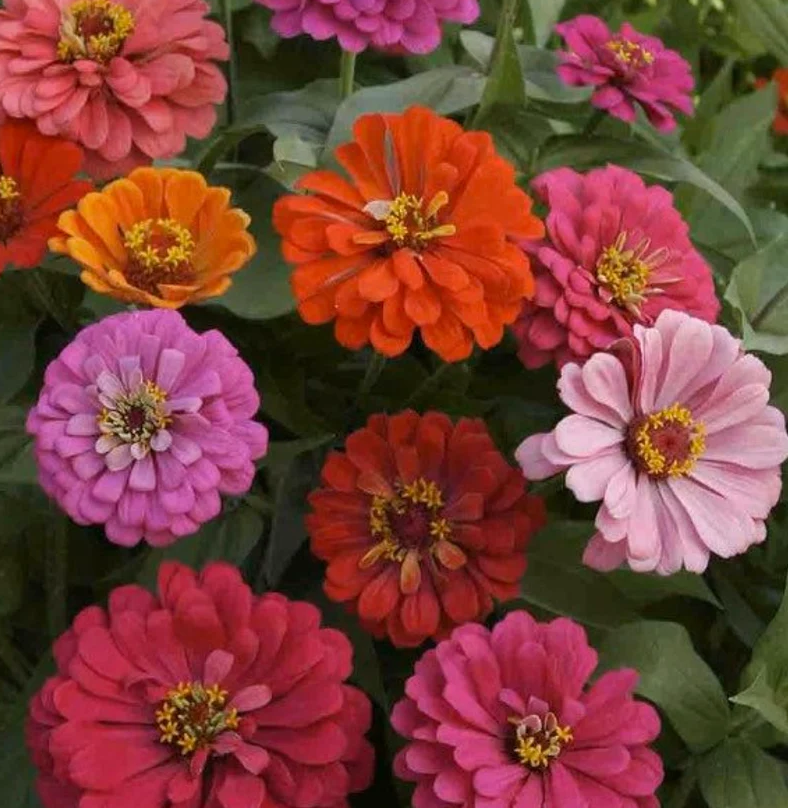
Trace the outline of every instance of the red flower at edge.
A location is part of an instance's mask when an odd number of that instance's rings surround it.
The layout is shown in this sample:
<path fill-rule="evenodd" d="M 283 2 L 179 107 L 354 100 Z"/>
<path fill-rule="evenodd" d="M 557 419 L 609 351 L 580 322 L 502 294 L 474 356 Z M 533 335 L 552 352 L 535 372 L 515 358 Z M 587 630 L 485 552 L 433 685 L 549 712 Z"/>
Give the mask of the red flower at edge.
<path fill-rule="evenodd" d="M 61 212 L 72 206 L 94 187 L 90 182 L 73 179 L 82 166 L 83 150 L 74 143 L 40 134 L 33 122 L 8 119 L 0 127 L 0 272 L 9 264 L 24 268 L 35 267 L 46 253 L 48 239 L 57 233 L 57 220 Z"/>
<path fill-rule="evenodd" d="M 324 588 L 330 599 L 346 603 L 351 610 L 358 613 L 364 626 L 377 636 L 388 635 L 396 646 L 416 646 L 429 637 L 443 638 L 458 624 L 485 618 L 492 611 L 493 599 L 507 600 L 517 596 L 519 581 L 526 568 L 525 548 L 532 534 L 544 524 L 545 512 L 542 500 L 526 493 L 525 479 L 501 456 L 481 419 L 461 419 L 455 426 L 445 414 L 433 412 L 421 416 L 410 410 L 393 416 L 373 415 L 365 426 L 346 439 L 345 453 L 331 452 L 322 471 L 323 486 L 308 497 L 314 511 L 306 518 L 313 553 L 328 563 Z"/>
<path fill-rule="evenodd" d="M 777 85 L 778 92 L 777 109 L 772 126 L 774 133 L 780 135 L 788 135 L 788 68 L 776 68 L 770 79 Z M 755 88 L 760 89 L 768 85 L 770 80 L 765 78 L 758 78 L 755 82 Z"/>

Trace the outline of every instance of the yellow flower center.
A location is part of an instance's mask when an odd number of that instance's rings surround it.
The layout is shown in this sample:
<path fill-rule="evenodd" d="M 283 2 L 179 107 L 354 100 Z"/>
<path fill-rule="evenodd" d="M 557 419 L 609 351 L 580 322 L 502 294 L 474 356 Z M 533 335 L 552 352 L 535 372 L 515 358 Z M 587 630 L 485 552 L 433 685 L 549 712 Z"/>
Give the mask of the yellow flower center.
<path fill-rule="evenodd" d="M 135 391 L 116 397 L 111 407 L 104 407 L 99 414 L 98 419 L 99 428 L 102 434 L 115 436 L 125 443 L 138 444 L 147 449 L 153 436 L 160 430 L 165 428 L 171 423 L 171 419 L 166 413 L 164 407 L 168 395 L 152 381 L 142 383 Z"/>
<path fill-rule="evenodd" d="M 697 460 L 706 451 L 704 423 L 693 421 L 691 410 L 675 403 L 659 411 L 639 419 L 630 425 L 627 444 L 630 455 L 639 469 L 653 477 L 660 478 L 686 476 L 691 472 Z"/>
<path fill-rule="evenodd" d="M 129 261 L 125 271 L 126 279 L 131 285 L 155 295 L 160 295 L 159 284 L 187 285 L 193 281 L 195 276 L 192 259 L 195 248 L 195 242 L 189 230 L 172 219 L 149 219 L 137 223 L 125 233 L 124 243 L 129 255 Z"/>
<path fill-rule="evenodd" d="M 206 688 L 200 682 L 180 683 L 175 689 L 169 691 L 155 714 L 157 726 L 160 733 L 160 742 L 179 748 L 183 756 L 210 745 L 215 738 L 224 731 L 237 729 L 239 725 L 238 714 L 236 708 L 225 709 L 228 693 L 220 688 L 218 684 Z"/>
<path fill-rule="evenodd" d="M 378 221 L 384 222 L 387 233 L 396 247 L 401 248 L 406 247 L 420 252 L 435 238 L 453 236 L 456 232 L 456 227 L 450 223 L 439 224 L 438 214 L 449 202 L 448 194 L 444 191 L 439 191 L 425 207 L 424 200 L 414 195 L 402 193 L 393 200 L 379 200 L 368 203 L 364 210 Z"/>
<path fill-rule="evenodd" d="M 640 318 L 640 307 L 649 293 L 649 281 L 651 273 L 661 265 L 668 257 L 668 250 L 663 248 L 650 252 L 650 239 L 644 238 L 632 247 L 627 247 L 628 234 L 622 231 L 613 244 L 604 249 L 597 260 L 595 271 L 597 280 L 605 289 L 613 301 Z"/>
<path fill-rule="evenodd" d="M 465 564 L 466 558 L 460 547 L 450 541 L 452 530 L 451 524 L 442 514 L 444 504 L 442 491 L 435 482 L 420 477 L 409 483 L 396 485 L 397 492 L 393 497 L 373 496 L 369 516 L 370 534 L 377 542 L 360 560 L 359 565 L 363 570 L 381 561 L 401 563 L 400 588 L 405 593 L 417 591 L 421 580 L 420 564 L 423 559 L 434 558 L 448 569 L 457 569 Z"/>
<path fill-rule="evenodd" d="M 0 241 L 5 242 L 15 234 L 22 227 L 23 216 L 21 206 L 21 195 L 17 183 L 12 177 L 5 175 L 0 175 Z"/>
<path fill-rule="evenodd" d="M 515 727 L 514 738 L 514 754 L 522 764 L 533 770 L 546 770 L 554 759 L 559 757 L 565 747 L 573 741 L 572 729 L 568 726 L 560 726 L 556 717 L 552 712 L 548 712 L 543 718 L 537 715 L 531 715 L 524 718 L 515 716 L 508 719 Z"/>
<path fill-rule="evenodd" d="M 617 59 L 628 67 L 636 68 L 641 68 L 654 62 L 654 55 L 640 44 L 631 41 L 619 36 L 617 36 L 606 43 L 606 47 L 615 55 Z"/>
<path fill-rule="evenodd" d="M 132 13 L 122 5 L 105 0 L 78 0 L 63 11 L 60 28 L 60 38 L 57 49 L 58 57 L 61 61 L 70 62 L 80 59 L 87 59 L 105 64 L 118 54 L 124 41 L 133 33 L 135 23 Z"/>

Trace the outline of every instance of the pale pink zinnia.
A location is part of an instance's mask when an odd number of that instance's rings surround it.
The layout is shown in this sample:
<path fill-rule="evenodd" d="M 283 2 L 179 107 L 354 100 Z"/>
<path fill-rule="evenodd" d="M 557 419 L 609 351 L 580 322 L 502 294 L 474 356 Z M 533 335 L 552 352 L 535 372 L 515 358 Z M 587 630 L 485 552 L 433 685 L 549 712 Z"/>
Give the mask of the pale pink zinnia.
<path fill-rule="evenodd" d="M 598 662 L 581 626 L 566 618 L 540 624 L 524 611 L 512 612 L 491 630 L 477 624 L 466 624 L 421 657 L 391 718 L 395 729 L 410 740 L 394 761 L 395 774 L 416 783 L 413 808 L 453 808 L 458 805 L 497 808 L 659 808 L 655 792 L 663 777 L 662 761 L 648 745 L 660 734 L 660 720 L 653 707 L 632 697 L 639 674 L 630 668 L 606 673 L 589 686 L 588 681 Z"/>
<path fill-rule="evenodd" d="M 636 117 L 636 105 L 640 105 L 651 123 L 660 131 L 671 131 L 676 127 L 675 110 L 691 115 L 694 109 L 691 94 L 695 83 L 690 66 L 677 51 L 666 48 L 660 39 L 639 33 L 628 23 L 624 23 L 618 33 L 612 33 L 604 21 L 592 15 L 580 15 L 572 20 L 556 25 L 556 31 L 565 39 L 568 51 L 561 53 L 562 61 L 557 71 L 562 80 L 571 86 L 591 86 L 595 88 L 591 101 L 593 105 L 624 121 L 633 122 Z"/>
<path fill-rule="evenodd" d="M 712 554 L 730 558 L 766 538 L 765 520 L 781 493 L 780 466 L 788 456 L 788 438 L 783 413 L 768 404 L 771 373 L 758 358 L 742 352 L 740 342 L 725 329 L 674 311 L 662 312 L 653 328 L 635 327 L 634 338 L 617 343 L 612 352 L 595 354 L 582 368 L 574 363 L 564 366 L 558 386 L 562 400 L 573 412 L 550 433 L 528 437 L 517 451 L 517 458 L 529 480 L 543 479 L 568 468 L 566 484 L 581 502 L 603 501 L 596 518 L 597 531 L 586 549 L 584 561 L 592 567 L 607 571 L 626 561 L 633 570 L 672 574 L 683 566 L 694 572 L 704 571 Z"/>
<path fill-rule="evenodd" d="M 0 103 L 4 112 L 13 117 L 34 119 L 41 133 L 64 136 L 81 144 L 86 150 L 86 170 L 99 178 L 127 173 L 132 167 L 177 155 L 186 147 L 186 136 L 205 138 L 216 121 L 216 105 L 223 102 L 227 89 L 225 79 L 215 60 L 227 60 L 229 52 L 222 26 L 205 18 L 210 6 L 201 0 L 7 0 L 0 12 Z"/>
<path fill-rule="evenodd" d="M 214 518 L 221 510 L 220 494 L 241 495 L 249 491 L 255 472 L 254 461 L 266 453 L 268 438 L 266 427 L 252 420 L 260 407 L 252 373 L 230 342 L 216 330 L 198 334 L 190 329 L 180 314 L 169 309 L 117 314 L 84 329 L 47 369 L 39 400 L 28 416 L 27 429 L 34 436 L 41 486 L 78 524 L 103 524 L 110 541 L 131 547 L 143 539 L 153 546 L 167 545 L 197 530 L 202 523 Z"/>
<path fill-rule="evenodd" d="M 519 356 L 527 368 L 536 368 L 555 360 L 559 367 L 569 361 L 582 363 L 597 350 L 605 349 L 618 338 L 631 335 L 633 324 L 651 325 L 662 310 L 673 308 L 714 323 L 720 310 L 710 267 L 689 241 L 688 226 L 674 206 L 671 193 L 659 186 L 646 186 L 637 173 L 612 165 L 581 174 L 564 167 L 539 175 L 532 184 L 538 196 L 550 209 L 546 220 L 547 240 L 523 246 L 534 255 L 535 299 L 526 302 L 514 330 L 520 346 Z"/>

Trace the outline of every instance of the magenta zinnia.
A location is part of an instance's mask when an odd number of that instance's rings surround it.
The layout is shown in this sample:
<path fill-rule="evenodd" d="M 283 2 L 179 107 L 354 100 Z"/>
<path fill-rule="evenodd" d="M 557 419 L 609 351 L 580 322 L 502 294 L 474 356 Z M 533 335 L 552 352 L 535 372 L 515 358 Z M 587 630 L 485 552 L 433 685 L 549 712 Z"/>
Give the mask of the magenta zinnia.
<path fill-rule="evenodd" d="M 213 563 L 198 574 L 178 563 L 166 563 L 159 570 L 158 597 L 137 586 L 122 586 L 111 593 L 107 610 L 95 606 L 85 609 L 53 647 L 58 673 L 47 681 L 31 702 L 26 738 L 39 773 L 38 791 L 45 808 L 263 808 L 347 808 L 347 794 L 365 789 L 372 777 L 373 750 L 363 736 L 371 724 L 370 702 L 361 691 L 344 683 L 352 672 L 352 647 L 343 633 L 320 626 L 321 613 L 309 603 L 291 601 L 276 592 L 255 597 L 234 567 Z"/>
<path fill-rule="evenodd" d="M 675 311 L 663 311 L 653 328 L 635 327 L 634 338 L 617 344 L 613 353 L 596 353 L 582 368 L 575 364 L 565 365 L 558 386 L 562 400 L 574 413 L 561 421 L 552 433 L 533 435 L 521 445 L 516 455 L 527 477 L 538 481 L 568 468 L 566 483 L 581 502 L 603 501 L 596 518 L 597 531 L 585 553 L 586 564 L 606 571 L 626 562 L 635 570 L 672 574 L 683 567 L 694 572 L 705 571 L 711 554 L 730 558 L 766 537 L 765 521 L 781 492 L 780 466 L 788 456 L 788 438 L 783 413 L 768 404 L 771 375 L 760 359 L 742 352 L 739 342 L 727 330 Z"/>
<path fill-rule="evenodd" d="M 568 84 L 576 86 L 591 86 L 595 88 L 591 101 L 593 105 L 624 121 L 633 122 L 636 117 L 636 105 L 641 106 L 650 122 L 660 131 L 671 131 L 676 127 L 675 110 L 691 115 L 694 109 L 691 95 L 694 85 L 690 66 L 676 51 L 666 48 L 660 39 L 639 33 L 625 22 L 618 33 L 612 33 L 604 21 L 592 15 L 582 15 L 556 26 L 557 32 L 565 39 L 568 51 L 561 54 L 562 62 L 558 69 L 559 76 Z"/>
<path fill-rule="evenodd" d="M 227 84 L 216 62 L 226 60 L 229 52 L 222 26 L 205 18 L 210 6 L 201 0 L 8 0 L 0 12 L 0 104 L 8 116 L 33 119 L 43 134 L 65 136 L 85 147 L 87 172 L 99 177 L 121 175 L 137 165 L 178 155 L 186 146 L 186 136 L 206 138 L 216 121 L 216 105 L 223 103 Z"/>
<path fill-rule="evenodd" d="M 720 308 L 715 292 L 711 269 L 689 240 L 688 227 L 674 206 L 671 193 L 659 186 L 648 186 L 632 171 L 612 165 L 582 175 L 566 167 L 546 172 L 535 179 L 533 186 L 539 198 L 549 207 L 546 241 L 525 245 L 532 256 L 537 291 L 532 301 L 526 301 L 514 331 L 520 345 L 519 356 L 527 368 L 535 368 L 554 360 L 560 367 L 568 361 L 583 362 L 594 352 L 606 348 L 618 338 L 631 335 L 633 324 L 651 325 L 662 310 L 675 309 L 714 323 Z"/>
<path fill-rule="evenodd" d="M 490 806 L 494 808 L 659 808 L 655 792 L 663 777 L 662 761 L 648 746 L 660 733 L 660 720 L 652 706 L 632 698 L 638 672 L 628 669 L 606 673 L 589 686 L 588 681 L 598 662 L 581 626 L 565 618 L 542 624 L 523 611 L 511 613 L 491 630 L 472 623 L 455 629 L 450 638 L 423 654 L 405 688 L 406 695 L 395 707 L 391 719 L 396 730 L 410 740 L 394 761 L 396 775 L 417 783 L 413 804 L 417 808 L 450 808 L 454 806 Z"/>
<path fill-rule="evenodd" d="M 29 414 L 28 431 L 34 435 L 40 482 L 47 493 L 79 524 L 103 524 L 110 541 L 129 546 L 144 540 L 155 546 L 166 545 L 197 530 L 202 523 L 215 517 L 221 510 L 220 494 L 242 495 L 248 491 L 255 473 L 254 461 L 266 453 L 268 436 L 265 427 L 252 420 L 260 406 L 251 371 L 221 332 L 194 333 L 176 311 L 158 310 L 113 315 L 83 330 L 48 368 L 38 403 Z"/>

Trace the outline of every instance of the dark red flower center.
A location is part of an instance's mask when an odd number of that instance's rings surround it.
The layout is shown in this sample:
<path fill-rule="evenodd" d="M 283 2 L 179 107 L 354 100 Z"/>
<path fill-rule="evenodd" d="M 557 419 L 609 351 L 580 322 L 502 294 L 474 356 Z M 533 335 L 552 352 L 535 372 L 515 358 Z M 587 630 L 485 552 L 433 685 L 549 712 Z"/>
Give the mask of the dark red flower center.
<path fill-rule="evenodd" d="M 224 731 L 237 729 L 239 724 L 237 709 L 226 707 L 228 693 L 217 684 L 207 688 L 199 682 L 180 683 L 176 688 L 168 692 L 155 714 L 157 727 L 160 733 L 160 742 L 179 748 L 182 755 L 187 755 L 210 745 L 216 737 Z"/>
<path fill-rule="evenodd" d="M 192 260 L 195 247 L 193 237 L 187 228 L 170 219 L 150 219 L 138 223 L 125 233 L 125 243 L 128 253 L 128 263 L 124 273 L 127 281 L 133 286 L 156 296 L 161 296 L 160 285 L 189 285 L 195 280 L 195 273 Z"/>
<path fill-rule="evenodd" d="M 676 403 L 657 412 L 634 420 L 628 428 L 626 445 L 629 455 L 639 470 L 653 477 L 659 478 L 685 476 L 690 473 L 696 461 L 705 452 L 705 429 L 702 423 L 694 421 L 690 410 Z"/>
<path fill-rule="evenodd" d="M 104 64 L 110 62 L 119 52 L 124 42 L 133 32 L 135 26 L 133 15 L 123 5 L 105 0 L 79 0 L 63 10 L 60 27 L 60 38 L 57 49 L 58 57 L 65 62 L 71 62 L 81 59 L 88 59 Z"/>
<path fill-rule="evenodd" d="M 508 718 L 509 722 L 514 728 L 512 743 L 512 754 L 517 761 L 532 770 L 546 770 L 552 762 L 560 756 L 564 748 L 573 741 L 572 727 L 560 725 L 554 713 L 548 711 L 543 717 L 535 714 L 524 717 L 515 716 Z"/>
<path fill-rule="evenodd" d="M 16 181 L 8 175 L 0 175 L 0 241 L 5 243 L 19 231 L 23 223 L 23 216 L 21 202 L 21 196 Z"/>
<path fill-rule="evenodd" d="M 439 191 L 427 205 L 423 199 L 411 194 L 402 193 L 392 200 L 376 200 L 368 203 L 364 211 L 385 225 L 385 231 L 374 231 L 357 234 L 353 239 L 358 243 L 379 244 L 390 249 L 408 248 L 418 252 L 424 249 L 436 238 L 453 236 L 456 232 L 456 227 L 451 223 L 439 223 L 439 213 L 449 202 L 449 195 L 444 191 Z"/>

